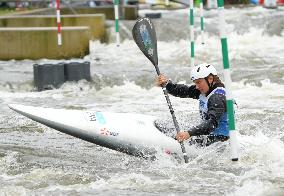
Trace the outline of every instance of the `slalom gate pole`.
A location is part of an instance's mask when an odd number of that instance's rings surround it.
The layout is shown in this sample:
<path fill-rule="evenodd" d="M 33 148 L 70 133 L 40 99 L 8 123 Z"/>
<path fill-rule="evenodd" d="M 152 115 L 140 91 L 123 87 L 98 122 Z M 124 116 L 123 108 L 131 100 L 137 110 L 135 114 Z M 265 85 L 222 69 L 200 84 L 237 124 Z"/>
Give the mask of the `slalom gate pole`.
<path fill-rule="evenodd" d="M 231 149 L 231 160 L 234 161 L 238 161 L 238 145 L 236 135 L 235 124 L 234 107 L 231 86 L 232 81 L 231 80 L 230 68 L 228 54 L 228 50 L 227 39 L 225 33 L 225 28 L 224 7 L 224 1 L 222 0 L 218 0 L 218 4 L 219 24 L 219 29 L 221 42 L 224 72 L 224 76 L 226 89 L 227 108 L 229 123 L 229 130 Z"/>
<path fill-rule="evenodd" d="M 57 41 L 59 47 L 60 46 L 62 45 L 62 41 L 61 28 L 61 23 L 60 8 L 60 0 L 56 0 L 56 6 L 57 22 L 57 36 L 58 40 L 57 38 L 58 42 Z"/>
<path fill-rule="evenodd" d="M 204 17 L 203 10 L 204 12 L 203 7 L 203 0 L 200 0 L 200 5 L 199 3 L 200 7 L 200 17 L 201 31 L 201 43 L 204 44 Z"/>
<path fill-rule="evenodd" d="M 190 60 L 191 64 L 190 62 L 191 67 L 194 67 L 194 5 L 193 0 L 189 0 L 190 2 L 189 16 L 190 30 L 190 54 L 191 62 Z"/>
<path fill-rule="evenodd" d="M 114 4 L 115 19 L 115 23 L 116 39 L 116 45 L 118 46 L 120 45 L 120 41 L 119 28 L 119 0 L 113 0 Z"/>

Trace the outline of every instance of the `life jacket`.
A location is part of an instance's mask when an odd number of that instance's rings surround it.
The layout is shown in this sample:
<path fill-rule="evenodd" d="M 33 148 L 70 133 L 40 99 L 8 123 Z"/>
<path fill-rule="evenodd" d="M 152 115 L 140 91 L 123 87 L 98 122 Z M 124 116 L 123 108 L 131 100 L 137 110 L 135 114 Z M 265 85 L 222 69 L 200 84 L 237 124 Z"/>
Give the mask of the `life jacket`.
<path fill-rule="evenodd" d="M 207 96 L 206 96 L 202 94 L 199 95 L 199 109 L 202 120 L 206 120 L 208 108 L 208 101 L 210 97 L 214 94 L 219 94 L 226 95 L 226 93 L 225 88 L 221 87 L 217 87 Z M 218 135 L 229 136 L 228 119 L 227 112 L 224 112 L 219 122 L 218 127 L 213 130 L 210 134 L 211 135 Z"/>

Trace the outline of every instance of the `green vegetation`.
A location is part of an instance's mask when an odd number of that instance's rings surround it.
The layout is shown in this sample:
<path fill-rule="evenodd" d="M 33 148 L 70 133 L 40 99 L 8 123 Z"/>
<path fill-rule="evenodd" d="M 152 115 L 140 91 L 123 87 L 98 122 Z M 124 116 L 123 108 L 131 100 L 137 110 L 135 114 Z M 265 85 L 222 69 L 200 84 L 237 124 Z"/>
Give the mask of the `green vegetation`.
<path fill-rule="evenodd" d="M 16 11 L 15 10 L 15 9 L 4 8 L 0 8 L 0 15 L 3 15 L 8 14 Z"/>
<path fill-rule="evenodd" d="M 251 2 L 248 0 L 224 0 L 224 2 L 226 5 L 237 4 L 248 4 Z"/>

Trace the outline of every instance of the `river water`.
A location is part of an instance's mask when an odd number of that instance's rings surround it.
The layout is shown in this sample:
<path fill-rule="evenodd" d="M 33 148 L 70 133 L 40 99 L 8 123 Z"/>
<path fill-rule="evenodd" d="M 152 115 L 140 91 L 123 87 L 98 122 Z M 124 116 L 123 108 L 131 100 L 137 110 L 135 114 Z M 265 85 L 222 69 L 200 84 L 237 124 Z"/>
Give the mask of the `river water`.
<path fill-rule="evenodd" d="M 218 195 L 241 196 L 245 195 L 284 196 L 284 112 L 284 6 L 275 10 L 256 7 L 226 9 L 227 32 L 232 79 L 233 94 L 238 105 L 236 109 L 236 125 L 240 154 L 238 162 L 231 162 L 230 157 L 230 146 L 228 142 L 213 145 L 204 149 L 193 149 L 189 152 L 190 160 L 188 165 L 175 159 L 160 155 L 156 161 L 146 160 L 111 150 L 80 140 L 41 125 L 17 114 L 9 109 L 7 104 L 12 103 L 59 108 L 66 108 L 83 110 L 88 109 L 104 111 L 140 113 L 158 116 L 162 119 L 170 119 L 170 115 L 161 89 L 154 85 L 156 73 L 153 66 L 139 50 L 129 34 L 135 21 L 122 21 L 125 38 L 118 49 L 114 43 L 104 44 L 97 42 L 91 42 L 91 53 L 83 59 L 72 59 L 68 61 L 91 61 L 92 82 L 81 81 L 65 83 L 61 88 L 37 93 L 33 87 L 33 63 L 56 63 L 61 61 L 43 59 L 35 61 L 28 60 L 18 61 L 0 61 L 0 195 L 209 195 Z M 153 20 L 157 33 L 160 70 L 174 81 L 190 83 L 189 76 L 189 49 L 188 10 L 177 10 L 175 11 L 162 11 L 162 18 Z M 222 64 L 220 40 L 217 32 L 218 23 L 216 10 L 205 11 L 205 43 L 202 47 L 198 20 L 196 23 L 196 63 L 209 62 L 215 65 L 222 78 Z M 194 100 L 177 98 L 170 96 L 179 122 L 183 125 L 187 124 L 193 125 L 199 122 L 198 102 Z M 142 17 L 148 10 L 144 10 L 139 13 Z"/>

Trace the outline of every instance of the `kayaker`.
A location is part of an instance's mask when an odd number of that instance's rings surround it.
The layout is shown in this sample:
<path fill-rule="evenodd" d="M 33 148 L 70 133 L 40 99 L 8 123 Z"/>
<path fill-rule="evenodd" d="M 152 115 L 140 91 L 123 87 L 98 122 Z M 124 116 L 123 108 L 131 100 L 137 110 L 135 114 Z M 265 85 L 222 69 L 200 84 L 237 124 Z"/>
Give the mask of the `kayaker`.
<path fill-rule="evenodd" d="M 178 133 L 175 137 L 179 142 L 184 141 L 190 139 L 190 144 L 195 144 L 201 146 L 207 146 L 215 142 L 220 141 L 225 141 L 229 139 L 228 119 L 227 115 L 226 106 L 226 93 L 224 85 L 218 76 L 215 68 L 212 64 L 203 63 L 192 68 L 191 75 L 191 79 L 195 84 L 190 86 L 183 84 L 178 84 L 174 83 L 162 74 L 157 78 L 157 82 L 158 86 L 165 86 L 168 92 L 172 95 L 177 97 L 199 99 L 199 109 L 202 121 L 199 125 L 194 126 L 188 130 L 183 130 Z"/>

